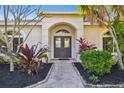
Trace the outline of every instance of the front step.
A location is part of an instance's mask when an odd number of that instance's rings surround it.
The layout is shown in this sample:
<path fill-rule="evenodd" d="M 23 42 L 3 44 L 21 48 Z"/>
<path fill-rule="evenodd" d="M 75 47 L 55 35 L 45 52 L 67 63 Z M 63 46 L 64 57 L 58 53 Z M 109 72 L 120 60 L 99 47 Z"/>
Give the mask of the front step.
<path fill-rule="evenodd" d="M 67 63 L 72 63 L 76 61 L 77 60 L 70 58 L 72 59 L 50 59 L 50 63 L 62 63 L 60 62 L 64 63 L 62 62 Z"/>

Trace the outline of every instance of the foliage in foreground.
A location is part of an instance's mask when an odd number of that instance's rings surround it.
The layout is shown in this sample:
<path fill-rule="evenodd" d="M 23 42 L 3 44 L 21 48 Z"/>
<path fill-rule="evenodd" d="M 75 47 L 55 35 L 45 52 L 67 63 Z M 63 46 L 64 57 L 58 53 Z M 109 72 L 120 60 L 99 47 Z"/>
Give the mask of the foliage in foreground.
<path fill-rule="evenodd" d="M 20 59 L 16 57 L 12 57 L 4 56 L 0 55 L 0 64 L 9 64 L 9 60 L 12 60 L 13 64 L 16 65 L 20 65 L 21 61 Z"/>
<path fill-rule="evenodd" d="M 118 41 L 116 36 L 116 32 L 114 28 L 112 23 L 115 21 L 118 21 L 124 19 L 124 6 L 118 5 L 105 6 L 103 5 L 89 5 L 91 6 L 87 5 L 80 5 L 79 8 L 81 13 L 85 18 L 86 16 L 86 19 L 92 23 L 90 24 L 99 23 L 97 24 L 102 25 L 106 27 L 111 34 L 112 37 L 114 41 L 114 43 L 118 57 L 118 65 L 121 70 L 124 70 L 124 66 L 122 57 L 121 53 L 122 54 L 120 49 L 119 46 Z"/>
<path fill-rule="evenodd" d="M 113 26 L 116 32 L 117 39 L 119 46 L 120 50 L 122 53 L 122 59 L 124 63 L 124 21 L 114 21 L 113 24 Z"/>
<path fill-rule="evenodd" d="M 42 62 L 42 58 L 45 58 L 46 62 L 48 62 L 48 57 L 46 53 L 47 52 L 47 48 L 41 48 L 38 50 L 37 51 L 37 46 L 35 45 L 33 45 L 30 49 L 26 43 L 26 46 L 25 47 L 21 46 L 20 49 L 20 53 L 19 54 L 22 58 L 23 62 L 22 60 L 22 70 L 30 75 L 33 75 L 35 72 L 37 74 L 40 68 Z"/>
<path fill-rule="evenodd" d="M 3 64 L 4 63 L 4 59 L 1 55 L 0 57 L 0 64 Z"/>
<path fill-rule="evenodd" d="M 110 73 L 110 71 L 112 67 L 115 63 L 115 62 L 111 54 L 112 53 L 110 53 L 106 51 L 101 51 L 91 50 L 87 50 L 80 53 L 80 58 L 82 62 L 82 66 L 89 71 L 94 73 L 96 75 L 101 76 L 107 73 Z"/>
<path fill-rule="evenodd" d="M 92 83 L 96 83 L 99 82 L 98 76 L 93 75 L 89 77 L 89 79 Z"/>
<path fill-rule="evenodd" d="M 84 51 L 88 50 L 93 49 L 94 45 L 88 43 L 84 38 L 79 38 L 81 39 L 77 40 L 79 43 L 79 52 L 80 54 L 83 50 Z"/>

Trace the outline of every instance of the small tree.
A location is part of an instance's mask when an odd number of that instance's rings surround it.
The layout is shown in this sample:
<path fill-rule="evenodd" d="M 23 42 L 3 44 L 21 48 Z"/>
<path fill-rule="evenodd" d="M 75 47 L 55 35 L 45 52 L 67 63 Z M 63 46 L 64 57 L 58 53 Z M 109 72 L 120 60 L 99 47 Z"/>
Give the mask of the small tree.
<path fill-rule="evenodd" d="M 121 70 L 124 70 L 124 66 L 122 60 L 122 53 L 121 53 L 117 39 L 116 33 L 114 28 L 112 24 L 114 20 L 118 20 L 122 18 L 123 18 L 124 14 L 124 6 L 118 6 L 120 5 L 114 6 L 115 5 L 111 6 L 95 5 L 87 6 L 89 5 L 82 5 L 78 7 L 80 8 L 79 9 L 83 15 L 84 16 L 86 16 L 89 20 L 91 23 L 100 23 L 98 24 L 103 25 L 107 28 L 111 35 L 114 41 L 114 42 L 118 56 L 118 64 Z"/>
<path fill-rule="evenodd" d="M 123 20 L 121 21 L 115 21 L 113 22 L 113 26 L 116 32 L 117 36 L 117 40 L 119 44 L 119 47 L 122 53 L 122 58 L 124 63 L 124 21 Z"/>
<path fill-rule="evenodd" d="M 23 60 L 22 65 L 22 71 L 23 71 L 30 75 L 37 74 L 38 74 L 42 61 L 42 58 L 45 58 L 46 62 L 48 62 L 48 57 L 46 53 L 48 50 L 47 48 L 43 47 L 42 48 L 38 50 L 37 47 L 39 43 L 37 45 L 33 45 L 30 49 L 26 43 L 26 46 L 25 47 L 21 46 L 20 49 L 19 55 L 21 56 Z"/>
<path fill-rule="evenodd" d="M 3 12 L 4 18 L 4 31 L 2 32 L 0 32 L 0 39 L 5 43 L 7 51 L 7 52 L 12 55 L 8 55 L 11 57 L 12 57 L 13 51 L 11 46 L 13 42 L 14 37 L 17 35 L 17 33 L 20 33 L 20 31 L 30 24 L 32 23 L 32 28 L 31 26 L 30 30 L 25 39 L 21 44 L 20 42 L 20 35 L 22 34 L 18 34 L 18 38 L 19 42 L 18 49 L 16 53 L 18 53 L 18 51 L 21 45 L 23 45 L 34 28 L 34 27 L 46 17 L 47 16 L 42 13 L 44 12 L 40 12 L 41 10 L 41 6 L 33 7 L 35 6 L 27 6 L 25 5 L 21 6 L 23 5 L 19 6 L 20 5 L 14 6 L 4 5 L 3 8 L 4 14 Z M 13 27 L 12 28 L 13 32 L 11 34 L 12 37 L 9 37 L 8 32 L 8 22 L 10 22 L 10 21 L 13 23 Z M 12 60 L 10 60 L 10 71 L 14 71 L 14 66 Z"/>

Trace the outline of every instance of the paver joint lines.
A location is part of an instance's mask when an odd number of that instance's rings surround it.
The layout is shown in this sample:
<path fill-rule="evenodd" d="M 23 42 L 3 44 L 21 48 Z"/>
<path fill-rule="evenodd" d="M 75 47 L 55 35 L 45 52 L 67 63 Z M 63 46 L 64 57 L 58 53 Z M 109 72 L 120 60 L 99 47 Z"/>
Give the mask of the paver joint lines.
<path fill-rule="evenodd" d="M 48 82 L 45 83 L 35 87 L 40 88 L 80 88 L 84 87 L 79 77 L 73 68 L 73 67 L 72 63 L 68 63 L 68 62 L 66 64 L 66 61 L 68 61 L 70 60 L 62 60 L 59 62 L 54 64 L 54 68 L 49 78 Z"/>

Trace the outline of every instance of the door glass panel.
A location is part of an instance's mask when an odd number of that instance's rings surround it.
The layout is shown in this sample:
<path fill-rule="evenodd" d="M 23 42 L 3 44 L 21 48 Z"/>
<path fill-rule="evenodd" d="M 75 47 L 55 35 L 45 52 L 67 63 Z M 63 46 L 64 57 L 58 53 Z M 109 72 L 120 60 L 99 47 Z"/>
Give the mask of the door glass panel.
<path fill-rule="evenodd" d="M 61 48 L 61 38 L 56 38 L 55 42 L 56 41 L 55 43 L 57 44 L 55 44 L 56 48 Z"/>
<path fill-rule="evenodd" d="M 70 38 L 64 38 L 64 48 L 69 48 L 70 46 Z"/>

